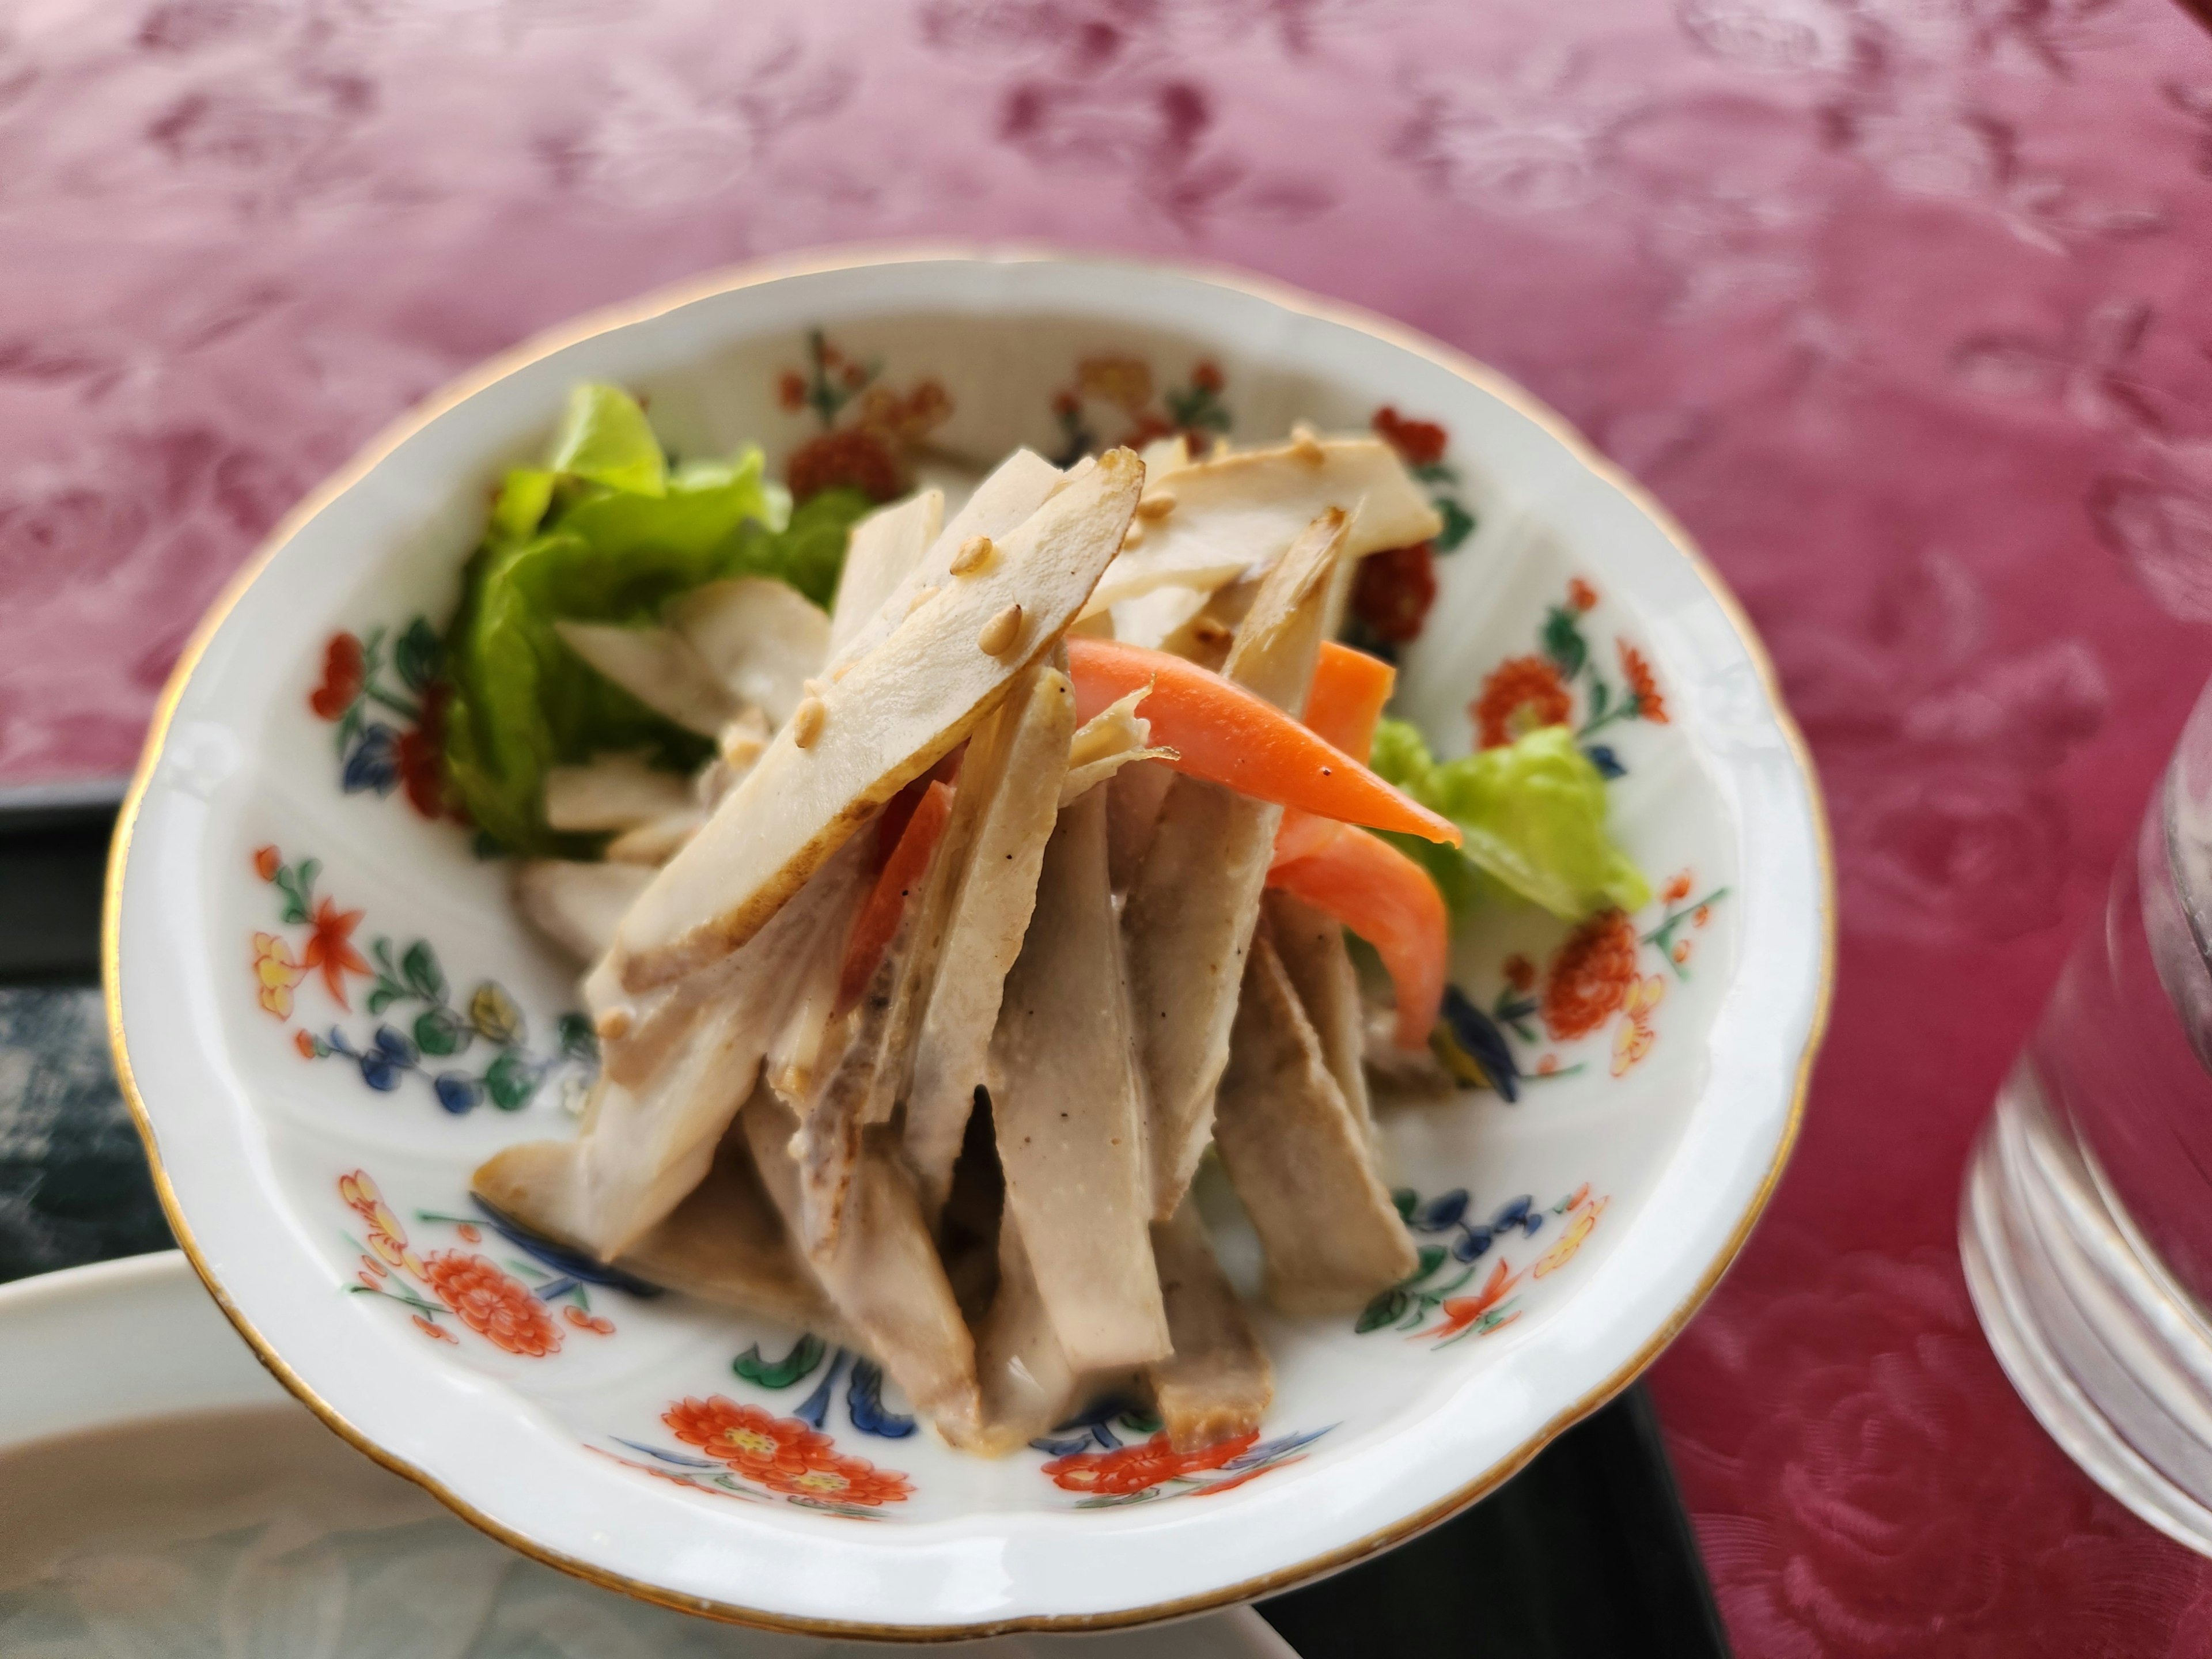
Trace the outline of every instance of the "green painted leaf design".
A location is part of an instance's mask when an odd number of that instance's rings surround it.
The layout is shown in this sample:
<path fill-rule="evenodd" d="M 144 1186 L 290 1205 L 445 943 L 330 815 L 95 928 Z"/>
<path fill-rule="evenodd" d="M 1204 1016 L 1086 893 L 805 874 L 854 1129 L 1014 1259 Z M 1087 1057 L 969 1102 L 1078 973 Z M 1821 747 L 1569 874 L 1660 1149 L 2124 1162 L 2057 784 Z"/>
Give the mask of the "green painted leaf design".
<path fill-rule="evenodd" d="M 1401 1221 L 1410 1222 L 1414 1209 L 1419 1202 L 1419 1193 L 1413 1188 L 1402 1188 L 1392 1190 L 1391 1198 Z"/>
<path fill-rule="evenodd" d="M 488 1069 L 483 1081 L 494 1105 L 501 1110 L 514 1111 L 527 1104 L 536 1093 L 540 1081 L 540 1073 L 526 1056 L 512 1049 L 501 1054 Z"/>
<path fill-rule="evenodd" d="M 411 1030 L 417 1045 L 425 1054 L 441 1057 L 455 1054 L 467 1047 L 473 1033 L 452 1010 L 440 1004 L 428 1009 L 416 1019 Z"/>
<path fill-rule="evenodd" d="M 521 1041 L 525 1028 L 524 1017 L 514 1000 L 495 981 L 485 981 L 473 993 L 469 1002 L 469 1021 L 475 1031 L 489 1041 L 503 1045 L 512 1045 Z"/>
<path fill-rule="evenodd" d="M 1577 623 L 1573 611 L 1556 605 L 1549 611 L 1540 637 L 1544 652 L 1559 668 L 1564 678 L 1571 680 L 1579 674 L 1588 659 L 1588 647 Z"/>
<path fill-rule="evenodd" d="M 1443 521 L 1443 529 L 1431 543 L 1434 550 L 1440 553 L 1448 553 L 1455 550 L 1466 541 L 1476 526 L 1476 520 L 1456 500 L 1447 496 L 1433 497 L 1432 503 Z"/>
<path fill-rule="evenodd" d="M 440 639 L 426 618 L 418 616 L 411 622 L 395 643 L 393 656 L 394 666 L 404 684 L 410 690 L 420 693 L 436 675 L 441 653 Z"/>
<path fill-rule="evenodd" d="M 559 1016 L 556 1030 L 560 1051 L 564 1059 L 596 1064 L 599 1059 L 599 1039 L 589 1018 L 580 1012 L 571 1011 Z"/>
<path fill-rule="evenodd" d="M 434 951 L 427 941 L 419 939 L 408 947 L 401 959 L 401 970 L 408 987 L 417 995 L 430 1002 L 443 1002 L 447 993 L 447 981 Z"/>
<path fill-rule="evenodd" d="M 1417 1270 L 1402 1285 L 1409 1286 L 1426 1279 L 1443 1265 L 1449 1253 L 1445 1246 L 1423 1246 L 1419 1251 Z"/>
<path fill-rule="evenodd" d="M 803 1334 L 787 1354 L 779 1360 L 770 1361 L 763 1357 L 757 1342 L 732 1362 L 732 1370 L 738 1377 L 769 1389 L 787 1389 L 809 1376 L 820 1365 L 827 1349 L 822 1339 L 810 1333 Z"/>
<path fill-rule="evenodd" d="M 1355 1334 L 1364 1334 L 1391 1325 L 1402 1316 L 1410 1301 L 1403 1287 L 1394 1287 L 1377 1295 L 1363 1311 L 1355 1325 Z"/>

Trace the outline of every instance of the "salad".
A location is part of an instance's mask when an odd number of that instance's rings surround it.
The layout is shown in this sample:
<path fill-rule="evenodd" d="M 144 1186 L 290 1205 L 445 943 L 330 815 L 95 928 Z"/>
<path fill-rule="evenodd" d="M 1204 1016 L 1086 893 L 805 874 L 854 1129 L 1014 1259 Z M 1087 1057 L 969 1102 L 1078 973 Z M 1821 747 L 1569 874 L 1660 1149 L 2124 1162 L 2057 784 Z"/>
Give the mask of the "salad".
<path fill-rule="evenodd" d="M 1604 781 L 1563 726 L 1534 726 L 1467 758 L 1439 763 L 1411 726 L 1386 718 L 1395 667 L 1334 638 L 1359 561 L 1437 536 L 1437 512 L 1387 442 L 1297 430 L 1280 445 L 1194 455 L 1182 436 L 1058 466 L 1019 449 L 984 476 L 881 504 L 840 489 L 794 502 L 750 448 L 728 459 L 671 459 L 637 402 L 616 387 L 578 386 L 544 465 L 503 481 L 447 641 L 446 771 L 453 799 L 515 864 L 520 913 L 578 962 L 603 1063 L 574 1137 L 509 1146 L 476 1171 L 477 1194 L 503 1217 L 656 1284 L 803 1326 L 871 1354 L 951 1444 L 993 1455 L 1030 1441 L 1107 1390 L 1148 1397 L 1181 1449 L 1253 1430 L 1272 1397 L 1271 1363 L 1191 1197 L 1210 1154 L 1260 1239 L 1267 1301 L 1293 1316 L 1352 1310 L 1416 1271 L 1417 1252 L 1376 1166 L 1373 1110 L 1390 1089 L 1449 1080 L 1431 1055 L 1455 911 L 1531 902 L 1571 918 L 1645 901 L 1644 880 L 1607 836 Z"/>

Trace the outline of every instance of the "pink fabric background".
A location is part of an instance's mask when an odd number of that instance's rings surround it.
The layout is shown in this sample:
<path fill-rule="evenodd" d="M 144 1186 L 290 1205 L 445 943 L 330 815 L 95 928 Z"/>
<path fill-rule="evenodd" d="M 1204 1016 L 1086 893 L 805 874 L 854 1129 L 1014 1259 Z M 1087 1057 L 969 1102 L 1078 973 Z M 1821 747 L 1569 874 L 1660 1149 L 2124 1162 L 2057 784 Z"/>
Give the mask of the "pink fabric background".
<path fill-rule="evenodd" d="M 916 4 L 653 0 L 22 0 L 0 11 L 0 781 L 120 772 L 193 617 L 286 505 L 415 398 L 531 330 L 703 267 L 814 243 L 915 235 L 1014 236 L 1238 263 L 1391 313 L 1498 363 L 1646 478 L 1707 546 L 1763 626 L 1824 769 L 1844 900 L 1841 993 L 1797 1158 L 1742 1262 L 1656 1373 L 1656 1389 L 1732 1635 L 1745 1656 L 2200 1654 L 2212 1650 L 2212 1571 L 2104 1500 L 2039 1434 L 1974 1327 L 1951 1242 L 1966 1145 L 2212 659 L 2212 40 L 2157 0 L 927 0 Z"/>

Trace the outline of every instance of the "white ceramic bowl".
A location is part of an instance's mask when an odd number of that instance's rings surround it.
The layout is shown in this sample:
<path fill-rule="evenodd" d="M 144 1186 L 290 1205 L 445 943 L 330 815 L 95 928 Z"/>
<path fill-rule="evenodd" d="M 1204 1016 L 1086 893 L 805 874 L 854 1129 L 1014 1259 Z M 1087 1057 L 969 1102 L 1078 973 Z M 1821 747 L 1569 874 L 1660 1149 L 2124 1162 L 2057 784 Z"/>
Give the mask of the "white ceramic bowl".
<path fill-rule="evenodd" d="M 105 945 L 116 1052 L 177 1233 L 226 1310 L 282 1379 L 345 1436 L 514 1546 L 599 1581 L 680 1607 L 785 1627 L 882 1637 L 1115 1626 L 1252 1597 L 1382 1547 L 1471 1502 L 1632 1377 L 1682 1324 L 1741 1243 L 1787 1155 L 1832 972 L 1831 878 L 1808 765 L 1743 617 L 1675 526 L 1555 417 L 1489 371 L 1380 320 L 1237 278 L 1034 255 L 914 252 L 740 271 L 591 319 L 499 360 L 408 419 L 296 512 L 200 632 L 165 697 L 117 841 Z M 781 1367 L 798 1336 L 671 1297 L 646 1301 L 497 1238 L 469 1206 L 467 1173 L 497 1146 L 562 1132 L 590 1064 L 565 1043 L 570 984 L 510 915 L 500 867 L 411 805 L 404 778 L 421 744 L 416 617 L 442 624 L 500 471 L 538 452 L 572 381 L 610 378 L 647 393 L 663 434 L 694 454 L 758 440 L 775 466 L 824 423 L 788 394 L 811 377 L 817 330 L 830 387 L 866 380 L 828 423 L 906 429 L 970 460 L 1198 422 L 1257 441 L 1304 417 L 1324 428 L 1367 428 L 1382 409 L 1439 429 L 1398 428 L 1474 532 L 1437 562 L 1441 597 L 1405 664 L 1399 702 L 1448 754 L 1475 740 L 1470 703 L 1550 696 L 1625 773 L 1613 791 L 1619 833 L 1666 896 L 1613 939 L 1573 951 L 1540 915 L 1498 915 L 1460 939 L 1454 977 L 1523 1073 L 1516 1104 L 1487 1091 L 1388 1121 L 1386 1153 L 1432 1267 L 1364 1322 L 1261 1320 L 1280 1384 L 1261 1439 L 1224 1462 L 1164 1461 L 1127 1417 L 1068 1431 L 1060 1447 L 984 1463 L 938 1445 L 836 1356 Z M 831 1437 L 848 1499 L 836 1513 L 765 1471 L 709 1462 L 677 1433 L 702 1413 L 741 1413 L 787 1437 L 802 1419 Z M 342 635 L 374 647 L 365 683 Z"/>
<path fill-rule="evenodd" d="M 368 1466 L 340 1468 L 331 1459 L 352 1459 L 271 1378 L 207 1298 L 181 1253 L 170 1250 L 0 1285 L 0 1455 L 41 1453 L 88 1480 L 87 1436 L 102 1474 L 124 1462 L 132 1474 L 64 1498 L 67 1519 L 42 1529 L 0 1526 L 0 1653 L 49 1655 L 160 1653 L 166 1659 L 380 1653 L 415 1659 L 453 1659 L 483 1650 L 520 1651 L 532 1632 L 562 1632 L 561 1651 L 578 1656 L 652 1653 L 662 1659 L 850 1659 L 849 1645 L 706 1625 L 546 1572 L 467 1529 L 421 1492 Z M 1081 1643 L 1081 1659 L 1296 1659 L 1290 1647 L 1248 1608 Z M 945 1650 L 968 1659 L 1067 1659 L 1062 1638 L 1015 1636 Z M 0 1485 L 0 1521 L 26 1498 Z"/>

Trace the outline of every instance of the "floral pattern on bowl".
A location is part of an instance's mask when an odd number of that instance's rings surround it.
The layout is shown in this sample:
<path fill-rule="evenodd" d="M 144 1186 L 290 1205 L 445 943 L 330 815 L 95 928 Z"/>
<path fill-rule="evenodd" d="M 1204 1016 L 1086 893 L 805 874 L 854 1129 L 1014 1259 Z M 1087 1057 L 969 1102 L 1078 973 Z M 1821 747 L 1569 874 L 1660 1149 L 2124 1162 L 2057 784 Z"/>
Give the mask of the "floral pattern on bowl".
<path fill-rule="evenodd" d="M 328 999 L 349 1012 L 349 978 L 370 980 L 364 1010 L 373 1018 L 399 1009 L 407 1030 L 386 1021 L 363 1037 L 334 1024 L 318 1031 L 303 1024 L 294 1031 L 295 1047 L 311 1061 L 339 1057 L 352 1063 L 368 1089 L 388 1094 L 408 1075 L 424 1080 L 441 1109 L 459 1116 L 487 1102 L 502 1112 L 520 1111 L 555 1079 L 578 1097 L 598 1063 L 598 1040 L 586 1017 L 571 1010 L 556 1017 L 553 1053 L 535 1054 L 528 1044 L 528 1023 L 513 996 L 495 980 L 482 979 L 458 1008 L 437 951 L 422 938 L 400 947 L 381 933 L 370 939 L 367 957 L 352 940 L 365 912 L 341 909 L 313 891 L 323 865 L 313 857 L 286 864 L 276 845 L 263 845 L 252 853 L 253 869 L 280 894 L 279 924 L 307 927 L 306 939 L 296 943 L 280 933 L 256 931 L 251 936 L 259 1006 L 281 1020 L 291 1017 L 295 991 L 313 974 L 319 974 Z M 478 1042 L 494 1053 L 481 1070 L 454 1065 L 433 1071 L 431 1061 L 459 1059 Z"/>
<path fill-rule="evenodd" d="M 1130 1622 L 1286 1583 L 1474 1494 L 1644 1359 L 1733 1249 L 1785 1148 L 1826 975 L 1826 874 L 1808 784 L 1751 647 L 1668 527 L 1503 382 L 1320 307 L 1153 269 L 1019 258 L 876 260 L 702 290 L 539 349 L 445 404 L 300 518 L 183 670 L 121 828 L 112 978 L 121 1053 L 180 1224 L 242 1329 L 330 1419 L 523 1549 L 652 1595 L 771 1624 L 883 1638 Z M 558 1103 L 592 1068 L 560 1039 L 574 978 L 513 915 L 502 869 L 406 770 L 439 718 L 434 639 L 501 471 L 542 447 L 568 385 L 587 377 L 631 386 L 681 453 L 761 442 L 775 477 L 810 443 L 817 462 L 880 445 L 898 469 L 984 465 L 1018 443 L 1049 456 L 1069 441 L 1054 400 L 1073 390 L 1091 435 L 1111 443 L 1149 417 L 1258 441 L 1289 429 L 1374 430 L 1409 456 L 1459 539 L 1378 559 L 1357 614 L 1398 657 L 1400 706 L 1443 755 L 1466 749 L 1488 674 L 1544 649 L 1553 610 L 1568 608 L 1588 653 L 1566 685 L 1580 725 L 1635 702 L 1595 732 L 1624 769 L 1610 787 L 1626 848 L 1653 879 L 1694 872 L 1694 886 L 1632 920 L 1633 987 L 1619 972 L 1619 927 L 1585 949 L 1603 1020 L 1572 1038 L 1545 1028 L 1541 991 L 1570 933 L 1547 917 L 1504 914 L 1458 941 L 1450 978 L 1498 1029 L 1528 1089 L 1473 1088 L 1377 1116 L 1385 1174 L 1425 1195 L 1480 1192 L 1489 1225 L 1506 1194 L 1576 1194 L 1462 1260 L 1457 1222 L 1417 1241 L 1445 1252 L 1386 1325 L 1266 1316 L 1278 1401 L 1252 1442 L 1176 1455 L 1126 1411 L 993 1462 L 951 1452 L 850 1354 L 737 1313 L 586 1278 L 471 1207 L 469 1171 L 505 1143 L 558 1132 Z M 671 1412 L 720 1400 L 770 1425 L 817 1480 L 781 1492 L 680 1435 Z M 547 1069 L 526 1107 L 504 1110 L 489 1066 Z M 1233 1273 L 1256 1279 L 1251 1237 L 1212 1215 Z M 1496 1012 L 1516 957 L 1524 984 L 1528 1042 Z M 369 1171 L 379 1193 L 365 1215 L 333 1183 Z M 824 1502 L 910 1525 L 858 1525 Z"/>
<path fill-rule="evenodd" d="M 557 1304 L 562 1322 L 573 1329 L 603 1337 L 615 1334 L 614 1322 L 592 1310 L 587 1291 L 570 1262 L 551 1273 L 522 1262 L 512 1273 L 482 1255 L 456 1248 L 417 1253 L 398 1217 L 383 1198 L 381 1188 L 367 1172 L 356 1169 L 336 1182 L 341 1200 L 360 1219 L 366 1243 L 344 1236 L 361 1263 L 347 1291 L 392 1300 L 410 1310 L 412 1325 L 432 1340 L 459 1346 L 448 1316 L 504 1352 L 536 1359 L 559 1352 L 565 1334 L 550 1310 Z M 482 1243 L 483 1228 L 468 1219 L 417 1212 L 417 1220 L 448 1224 L 465 1246 Z"/>

